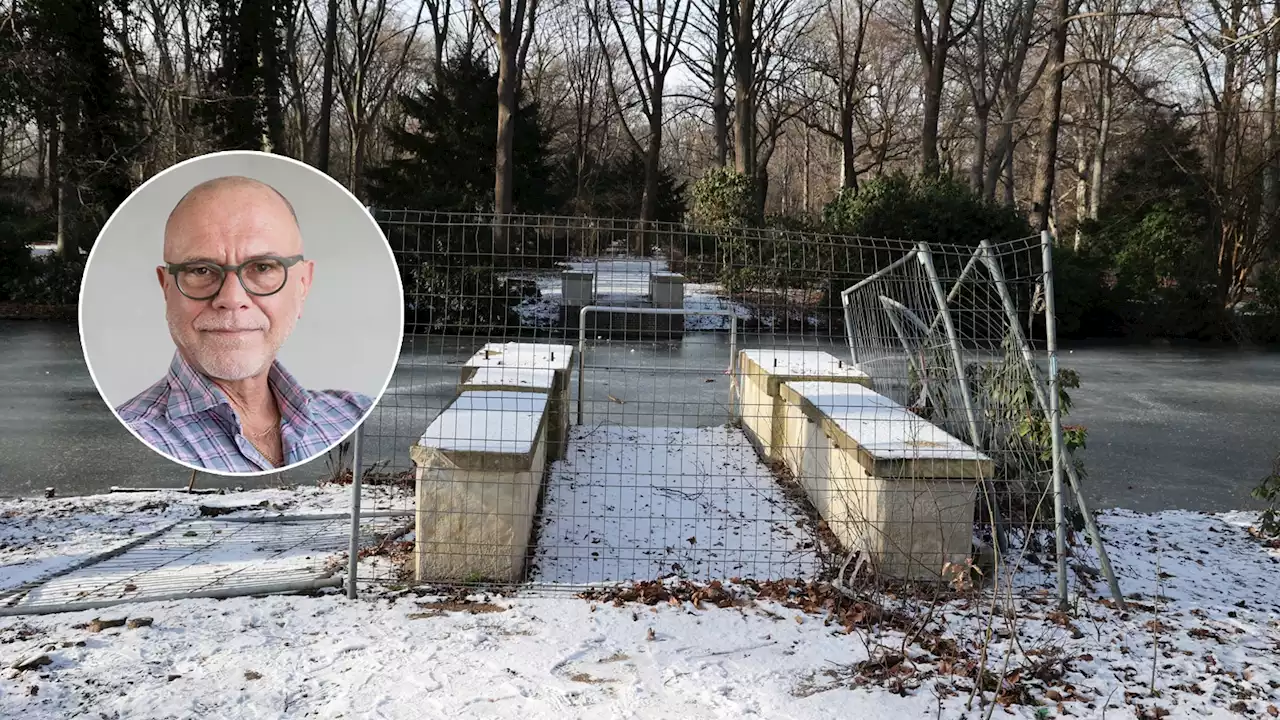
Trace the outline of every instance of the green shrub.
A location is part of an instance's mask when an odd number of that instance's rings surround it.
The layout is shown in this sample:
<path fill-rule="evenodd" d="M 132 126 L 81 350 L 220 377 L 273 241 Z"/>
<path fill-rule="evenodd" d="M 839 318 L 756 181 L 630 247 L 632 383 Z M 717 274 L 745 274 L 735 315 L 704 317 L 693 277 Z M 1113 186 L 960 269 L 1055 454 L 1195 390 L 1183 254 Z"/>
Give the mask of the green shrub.
<path fill-rule="evenodd" d="M 9 280 L 6 284 L 4 294 L 15 300 L 27 303 L 54 305 L 73 305 L 78 303 L 81 281 L 83 276 L 85 264 L 83 259 L 64 260 L 56 255 L 48 255 L 31 259 L 30 269 L 25 275 Z"/>
<path fill-rule="evenodd" d="M 1264 536 L 1276 538 L 1280 538 L 1280 457 L 1277 457 L 1272 473 L 1262 481 L 1260 485 L 1251 492 L 1251 496 L 1268 504 L 1261 514 L 1257 528 Z"/>
<path fill-rule="evenodd" d="M 822 222 L 830 232 L 872 238 L 885 238 L 976 247 L 981 240 L 1002 241 L 1030 236 L 1034 231 L 1014 208 L 984 200 L 962 181 L 948 176 L 933 177 L 911 176 L 897 172 L 870 180 L 856 190 L 845 188 L 823 209 Z"/>
<path fill-rule="evenodd" d="M 884 238 L 901 241 L 897 244 L 851 240 L 845 248 L 834 248 L 830 266 L 831 276 L 822 305 L 836 308 L 840 291 L 895 260 L 909 250 L 909 245 L 920 242 L 975 248 L 983 240 L 998 242 L 1027 237 L 1033 234 L 1031 227 L 1014 209 L 986 201 L 961 181 L 946 176 L 935 178 L 910 176 L 897 172 L 867 181 L 856 190 L 846 188 L 824 207 L 821 224 L 827 232 L 860 238 Z M 959 256 L 941 254 L 934 257 L 941 273 L 949 272 L 941 265 Z"/>
<path fill-rule="evenodd" d="M 755 179 L 738 173 L 727 167 L 719 167 L 711 170 L 690 187 L 689 221 L 694 225 L 721 229 L 751 227 L 757 226 L 760 219 L 755 209 L 755 196 L 758 188 Z"/>

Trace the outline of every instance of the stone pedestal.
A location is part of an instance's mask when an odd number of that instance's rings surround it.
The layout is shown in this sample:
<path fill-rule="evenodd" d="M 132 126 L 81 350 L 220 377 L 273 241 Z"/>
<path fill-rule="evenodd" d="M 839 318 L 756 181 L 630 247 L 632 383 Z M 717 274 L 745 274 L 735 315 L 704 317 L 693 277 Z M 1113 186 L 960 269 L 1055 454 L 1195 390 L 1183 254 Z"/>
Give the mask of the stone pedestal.
<path fill-rule="evenodd" d="M 487 343 L 463 365 L 459 391 L 476 390 L 500 390 L 540 392 L 549 394 L 548 411 L 548 461 L 563 459 L 568 435 L 569 417 L 569 392 L 570 378 L 576 357 L 576 348 L 568 344 L 517 343 Z"/>
<path fill-rule="evenodd" d="M 583 307 L 594 304 L 595 300 L 595 274 L 589 271 L 575 270 L 569 270 L 561 272 L 562 299 L 561 304 L 565 308 L 567 317 L 570 316 L 576 320 L 577 312 Z"/>
<path fill-rule="evenodd" d="M 410 451 L 416 470 L 415 568 L 418 582 L 522 581 L 529 552 L 537 503 L 547 463 L 547 419 L 548 393 L 467 390 L 434 420 Z"/>
<path fill-rule="evenodd" d="M 857 384 L 822 381 L 784 383 L 781 388 L 783 429 L 788 461 L 810 500 L 846 549 L 867 551 L 877 571 L 888 577 L 915 580 L 939 580 L 946 563 L 962 564 L 971 554 L 977 488 L 982 479 L 991 477 L 991 459 L 889 399 Z"/>
<path fill-rule="evenodd" d="M 870 378 L 854 366 L 822 351 L 752 349 L 740 351 L 738 362 L 739 388 L 739 413 L 747 436 L 765 460 L 786 460 L 787 450 L 784 440 L 782 421 L 783 402 L 780 396 L 780 387 L 785 382 L 813 380 L 825 380 L 871 386 Z"/>

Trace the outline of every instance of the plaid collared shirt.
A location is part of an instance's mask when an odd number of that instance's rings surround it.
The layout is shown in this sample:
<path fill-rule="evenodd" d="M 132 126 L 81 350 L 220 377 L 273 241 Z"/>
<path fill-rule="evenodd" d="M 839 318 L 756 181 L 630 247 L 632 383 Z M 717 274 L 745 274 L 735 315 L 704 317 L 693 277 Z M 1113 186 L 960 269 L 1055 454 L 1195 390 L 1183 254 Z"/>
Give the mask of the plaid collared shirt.
<path fill-rule="evenodd" d="M 155 449 L 173 458 L 216 472 L 257 472 L 275 469 L 243 434 L 239 418 L 223 391 L 187 363 L 176 351 L 168 375 L 154 385 L 116 409 L 122 420 Z M 344 391 L 313 391 L 304 389 L 276 360 L 268 372 L 268 382 L 274 393 L 281 412 L 281 436 L 286 466 L 306 460 L 325 451 L 352 429 L 372 404 L 372 399 L 362 394 Z"/>

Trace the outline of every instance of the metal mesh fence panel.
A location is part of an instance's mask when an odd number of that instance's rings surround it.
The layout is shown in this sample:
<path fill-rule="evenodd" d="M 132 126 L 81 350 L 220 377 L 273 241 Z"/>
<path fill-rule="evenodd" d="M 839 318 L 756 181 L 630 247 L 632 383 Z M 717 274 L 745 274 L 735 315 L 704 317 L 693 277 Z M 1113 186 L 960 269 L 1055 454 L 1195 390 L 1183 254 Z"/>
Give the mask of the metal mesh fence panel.
<path fill-rule="evenodd" d="M 386 394 L 362 428 L 362 482 L 397 487 L 364 500 L 365 510 L 412 510 L 414 532 L 361 547 L 361 580 L 392 584 L 511 585 L 563 588 L 674 578 L 702 580 L 848 579 L 852 574 L 901 581 L 946 581 L 948 572 L 989 562 L 988 545 L 1007 551 L 1007 537 L 991 538 L 992 525 L 1021 528 L 1017 548 L 1043 541 L 1031 530 L 1053 521 L 1043 509 L 1051 458 L 1043 434 L 1045 417 L 1027 397 L 1031 374 L 1022 342 L 1044 337 L 1039 239 L 1025 239 L 972 248 L 933 246 L 783 230 L 697 227 L 600 219 L 375 211 L 402 268 L 407 327 L 399 365 Z"/>

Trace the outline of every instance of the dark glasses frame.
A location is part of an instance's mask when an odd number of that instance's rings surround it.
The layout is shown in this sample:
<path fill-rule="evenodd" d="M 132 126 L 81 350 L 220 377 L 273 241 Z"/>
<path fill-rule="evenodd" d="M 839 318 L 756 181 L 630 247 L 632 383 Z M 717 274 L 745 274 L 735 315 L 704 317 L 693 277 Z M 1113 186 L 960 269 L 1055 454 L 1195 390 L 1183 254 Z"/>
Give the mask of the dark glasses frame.
<path fill-rule="evenodd" d="M 303 260 L 305 256 L 301 254 L 285 257 L 272 254 L 254 256 L 239 265 L 222 265 L 208 261 L 194 261 L 182 263 L 165 263 L 167 272 L 174 276 L 175 285 L 184 296 L 190 299 L 199 301 L 215 298 L 221 291 L 229 274 L 235 274 L 246 293 L 258 297 L 266 297 L 276 294 L 287 285 L 289 268 Z M 280 286 L 271 292 L 261 293 L 250 290 L 245 284 L 242 273 L 244 267 L 264 260 L 272 260 L 280 263 L 284 269 L 285 274 Z M 216 288 L 209 294 L 197 297 L 187 293 L 182 286 L 177 274 L 198 267 L 221 270 L 222 276 Z"/>

